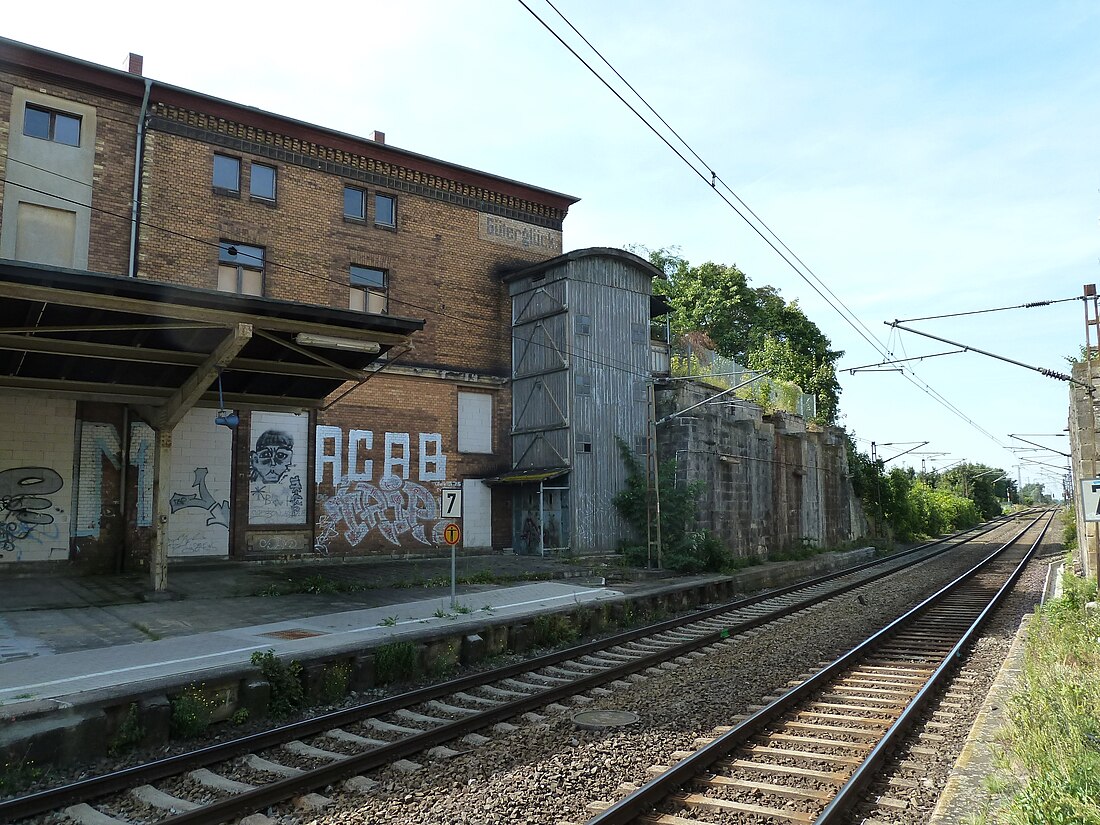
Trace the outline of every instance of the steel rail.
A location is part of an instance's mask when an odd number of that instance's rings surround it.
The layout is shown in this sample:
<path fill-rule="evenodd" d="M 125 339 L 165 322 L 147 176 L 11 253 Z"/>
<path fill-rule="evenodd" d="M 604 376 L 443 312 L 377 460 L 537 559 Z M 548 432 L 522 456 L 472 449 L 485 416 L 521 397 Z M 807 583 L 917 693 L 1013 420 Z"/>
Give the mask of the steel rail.
<path fill-rule="evenodd" d="M 919 713 L 929 704 L 937 690 L 947 679 L 974 637 L 1012 589 L 1035 554 L 1054 518 L 1053 510 L 1038 536 L 1011 574 L 962 636 L 898 718 L 817 818 L 813 825 L 825 825 L 839 821 L 857 800 L 856 796 L 875 778 L 875 772 L 881 768 L 894 744 L 904 735 L 916 720 Z"/>
<path fill-rule="evenodd" d="M 263 797 L 247 811 L 253 811 L 286 799 L 286 788 L 296 788 L 291 794 L 321 787 L 338 779 L 404 757 L 567 696 L 653 666 L 722 640 L 728 635 L 751 630 L 905 569 L 892 563 L 942 544 L 943 548 L 911 563 L 918 563 L 957 548 L 1007 523 L 1006 517 L 892 555 L 725 604 L 544 655 L 493 670 L 471 674 L 387 698 L 347 708 L 184 753 L 20 797 L 0 802 L 0 821 L 15 821 L 70 805 L 96 799 L 250 753 L 276 747 L 288 741 L 314 736 L 355 722 L 572 660 L 598 651 L 727 614 L 878 567 L 884 568 L 875 574 L 811 598 L 796 601 L 758 617 L 733 623 L 727 628 L 653 654 L 640 657 L 573 682 L 533 694 L 529 699 L 521 699 L 353 757 L 354 763 L 345 760 L 289 780 L 279 780 L 225 802 Z M 218 804 L 160 821 L 164 823 L 219 822 L 241 812 L 236 805 L 219 820 L 202 818 L 203 811 L 221 809 Z M 278 798 L 263 792 L 269 789 L 285 795 Z"/>
<path fill-rule="evenodd" d="M 586 825 L 625 825 L 646 814 L 678 789 L 687 785 L 750 738 L 783 716 L 796 705 L 807 699 L 863 657 L 880 643 L 964 584 L 1013 545 L 1043 518 L 1042 513 L 999 548 L 970 569 L 800 684 L 792 688 L 763 708 L 757 711 L 638 789 L 589 819 Z"/>

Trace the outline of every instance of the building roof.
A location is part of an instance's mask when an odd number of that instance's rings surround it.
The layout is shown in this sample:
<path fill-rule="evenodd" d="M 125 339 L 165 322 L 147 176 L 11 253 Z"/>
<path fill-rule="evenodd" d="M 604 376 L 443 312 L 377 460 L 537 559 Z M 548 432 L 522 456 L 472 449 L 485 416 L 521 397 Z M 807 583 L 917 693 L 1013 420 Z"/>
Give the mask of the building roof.
<path fill-rule="evenodd" d="M 92 91 L 103 90 L 141 102 L 145 93 L 147 80 L 150 85 L 150 102 L 195 109 L 258 128 L 292 136 L 364 155 L 431 175 L 439 175 L 458 182 L 485 188 L 564 211 L 579 198 L 455 164 L 365 138 L 352 135 L 172 85 L 5 38 L 0 37 L 0 64 L 9 64 L 87 87 Z"/>
<path fill-rule="evenodd" d="M 502 275 L 502 282 L 509 283 L 563 266 L 574 261 L 592 257 L 604 257 L 614 259 L 633 266 L 651 277 L 663 277 L 661 270 L 639 256 L 622 249 L 606 247 L 589 247 L 568 252 L 558 256 L 515 271 L 508 272 Z"/>

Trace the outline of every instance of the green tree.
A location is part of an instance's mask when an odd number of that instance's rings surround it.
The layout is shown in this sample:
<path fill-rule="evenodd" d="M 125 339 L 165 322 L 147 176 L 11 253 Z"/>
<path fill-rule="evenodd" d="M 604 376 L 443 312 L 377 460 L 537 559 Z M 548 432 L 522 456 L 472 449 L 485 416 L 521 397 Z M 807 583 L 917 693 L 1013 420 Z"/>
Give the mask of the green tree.
<path fill-rule="evenodd" d="M 654 291 L 666 297 L 672 309 L 671 324 L 673 332 L 679 335 L 699 331 L 708 335 L 719 353 L 757 370 L 765 370 L 775 377 L 793 382 L 817 398 L 817 418 L 824 423 L 835 423 L 838 413 L 840 386 L 836 376 L 835 363 L 844 353 L 832 349 L 829 339 L 805 314 L 796 301 L 787 302 L 772 286 L 752 287 L 747 276 L 737 266 L 709 262 L 693 267 L 674 250 L 662 249 L 653 251 L 636 246 L 635 251 L 647 255 L 650 261 L 665 273 L 665 280 L 654 282 Z"/>
<path fill-rule="evenodd" d="M 1037 482 L 1032 482 L 1022 486 L 1019 493 L 1020 502 L 1028 505 L 1045 504 L 1049 504 L 1053 503 L 1053 497 L 1045 493 L 1045 484 Z"/>
<path fill-rule="evenodd" d="M 1008 499 L 1012 486 L 1005 470 L 978 463 L 963 463 L 942 474 L 940 484 L 954 493 L 972 500 L 982 518 L 988 519 L 1000 514 L 1003 510 L 1001 499 Z"/>

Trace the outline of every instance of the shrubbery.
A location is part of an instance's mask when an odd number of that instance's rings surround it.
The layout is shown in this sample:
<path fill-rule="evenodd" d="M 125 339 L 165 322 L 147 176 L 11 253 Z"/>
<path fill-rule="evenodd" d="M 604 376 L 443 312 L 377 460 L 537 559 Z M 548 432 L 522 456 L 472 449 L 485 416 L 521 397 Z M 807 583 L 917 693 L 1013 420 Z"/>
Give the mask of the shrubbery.
<path fill-rule="evenodd" d="M 861 500 L 873 535 L 889 536 L 898 541 L 910 541 L 926 536 L 934 536 L 973 526 L 999 512 L 999 504 L 985 508 L 994 512 L 983 512 L 973 498 L 961 495 L 945 486 L 933 487 L 911 470 L 895 468 L 887 472 L 882 461 L 873 461 L 865 454 L 857 452 L 849 438 L 848 449 L 849 469 L 854 492 Z"/>
<path fill-rule="evenodd" d="M 696 519 L 697 501 L 704 484 L 700 481 L 685 484 L 676 481 L 675 462 L 669 461 L 662 464 L 659 469 L 662 553 L 661 563 L 663 568 L 685 573 L 716 572 L 737 566 L 730 551 L 710 532 L 693 530 Z M 620 451 L 628 470 L 626 488 L 615 496 L 614 503 L 620 514 L 636 531 L 641 539 L 647 535 L 649 518 L 646 498 L 647 482 L 644 469 L 626 444 L 619 440 Z M 624 554 L 628 563 L 643 567 L 650 563 L 646 546 L 625 548 Z"/>

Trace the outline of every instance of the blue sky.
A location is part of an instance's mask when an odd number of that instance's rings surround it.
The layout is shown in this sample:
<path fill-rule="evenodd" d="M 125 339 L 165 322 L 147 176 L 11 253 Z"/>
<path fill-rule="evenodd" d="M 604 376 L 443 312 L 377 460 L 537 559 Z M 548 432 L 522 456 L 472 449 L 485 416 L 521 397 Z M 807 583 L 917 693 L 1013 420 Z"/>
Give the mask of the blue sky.
<path fill-rule="evenodd" d="M 651 0 L 560 0 L 557 5 L 714 169 L 867 326 L 900 356 L 948 349 L 912 335 L 894 336 L 882 321 L 1076 296 L 1098 278 L 1100 102 L 1100 4 L 1080 2 L 655 2 Z M 192 2 L 181 18 L 154 11 L 148 4 L 64 2 L 45 15 L 30 3 L 6 11 L 4 36 L 122 69 L 130 50 L 144 55 L 147 76 L 359 135 L 382 129 L 393 145 L 578 196 L 565 227 L 566 249 L 596 245 L 674 247 L 695 264 L 710 260 L 738 264 L 756 285 L 772 284 L 806 311 L 846 354 L 841 366 L 871 363 L 881 358 L 515 0 L 326 3 L 315 15 L 284 16 L 270 4 Z M 1066 425 L 1068 387 L 1060 382 L 970 353 L 931 360 L 915 366 L 918 375 L 996 438 L 994 442 L 896 373 L 843 375 L 842 420 L 859 438 L 884 444 L 928 440 L 938 466 L 964 458 L 1016 470 L 1008 433 L 1060 433 Z M 912 324 L 919 328 L 1034 365 L 1063 370 L 1084 339 L 1083 307 L 1073 301 L 1052 307 Z M 1048 482 L 1057 470 L 1024 466 L 1020 478 Z M 527 1 L 560 31 L 566 29 L 543 0 Z M 1036 438 L 1065 451 L 1066 438 Z"/>

